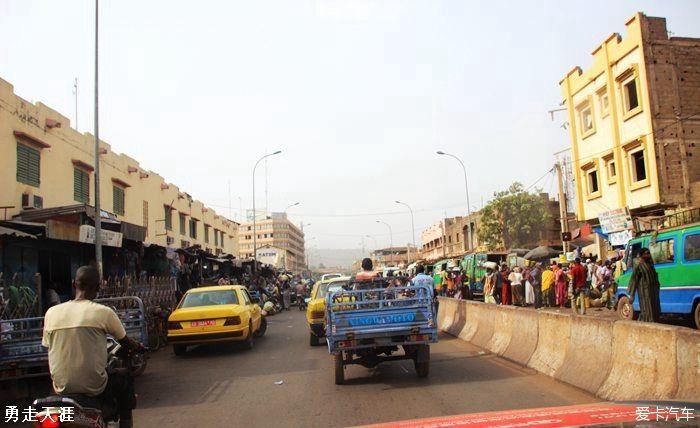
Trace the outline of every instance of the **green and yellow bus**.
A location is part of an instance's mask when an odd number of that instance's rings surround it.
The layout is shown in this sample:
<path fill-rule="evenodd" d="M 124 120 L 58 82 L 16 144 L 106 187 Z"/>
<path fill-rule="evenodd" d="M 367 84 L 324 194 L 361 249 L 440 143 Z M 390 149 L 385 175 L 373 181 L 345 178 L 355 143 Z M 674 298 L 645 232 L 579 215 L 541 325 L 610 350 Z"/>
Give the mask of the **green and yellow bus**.
<path fill-rule="evenodd" d="M 652 255 L 661 286 L 660 290 L 661 312 L 669 314 L 678 314 L 690 318 L 697 329 L 700 324 L 700 223 L 694 224 L 660 231 L 656 234 L 643 235 L 630 240 L 626 248 L 625 258 L 626 270 L 618 279 L 618 286 L 617 295 L 619 300 L 618 309 L 620 316 L 625 319 L 632 319 L 639 310 L 639 298 L 635 299 L 633 310 L 629 310 L 629 300 L 628 287 L 635 260 L 642 248 L 649 248 Z"/>

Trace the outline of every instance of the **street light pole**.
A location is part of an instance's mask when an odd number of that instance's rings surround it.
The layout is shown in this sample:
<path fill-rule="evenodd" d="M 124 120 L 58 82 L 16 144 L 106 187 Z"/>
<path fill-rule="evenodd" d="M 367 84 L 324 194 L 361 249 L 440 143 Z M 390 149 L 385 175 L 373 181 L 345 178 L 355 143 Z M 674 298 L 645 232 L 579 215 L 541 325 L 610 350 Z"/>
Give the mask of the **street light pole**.
<path fill-rule="evenodd" d="M 284 212 L 286 215 L 287 210 L 295 206 L 297 206 L 301 203 L 299 202 L 295 202 L 297 203 L 294 203 L 290 205 L 285 208 Z"/>
<path fill-rule="evenodd" d="M 442 151 L 435 152 L 439 155 L 443 155 L 451 157 L 455 159 L 459 162 L 462 167 L 464 175 L 465 186 L 466 196 L 467 212 L 468 218 L 468 234 L 469 246 L 468 250 L 473 250 L 472 228 L 471 225 L 471 206 L 469 200 L 469 193 L 467 177 L 466 168 L 462 160 L 456 156 Z"/>
<path fill-rule="evenodd" d="M 252 178 L 253 217 L 253 238 L 254 242 L 253 255 L 253 262 L 254 260 L 253 270 L 254 276 L 257 272 L 257 240 L 256 219 L 257 217 L 255 201 L 255 172 L 258 165 L 261 161 L 271 156 L 281 153 L 281 151 L 279 150 L 269 154 L 267 154 L 261 157 L 255 164 L 253 169 Z"/>
<path fill-rule="evenodd" d="M 99 135 L 99 115 L 98 78 L 99 74 L 98 69 L 98 58 L 99 46 L 98 41 L 99 5 L 98 7 L 99 0 L 95 0 L 95 48 L 94 81 L 94 134 L 95 138 L 94 143 L 94 183 L 95 187 L 94 194 L 95 199 L 94 204 L 95 213 L 94 217 L 95 229 L 95 259 L 99 273 L 100 281 L 102 280 L 103 266 L 102 248 L 100 190 L 100 158 Z"/>
<path fill-rule="evenodd" d="M 415 238 L 415 237 L 414 214 L 412 208 L 407 204 L 397 200 L 396 199 L 395 203 L 405 206 L 409 209 L 410 215 L 411 215 L 412 239 L 414 247 L 417 252 L 417 248 Z M 410 252 L 411 251 L 407 250 L 407 256 L 410 262 Z"/>

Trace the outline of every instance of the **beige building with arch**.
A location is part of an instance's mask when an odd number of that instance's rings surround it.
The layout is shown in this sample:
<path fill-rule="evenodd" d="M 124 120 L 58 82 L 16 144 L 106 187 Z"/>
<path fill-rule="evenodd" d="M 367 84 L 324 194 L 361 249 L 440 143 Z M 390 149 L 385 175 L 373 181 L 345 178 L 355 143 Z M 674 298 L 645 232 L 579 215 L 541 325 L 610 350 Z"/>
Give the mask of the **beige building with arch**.
<path fill-rule="evenodd" d="M 70 127 L 70 119 L 39 102 L 31 103 L 14 94 L 13 86 L 0 78 L 0 195 L 0 206 L 8 208 L 0 210 L 0 219 L 9 219 L 24 211 L 81 204 L 94 205 L 94 135 L 82 134 Z M 167 182 L 155 172 L 143 169 L 136 160 L 126 155 L 115 153 L 109 144 L 101 142 L 100 187 L 102 210 L 114 214 L 118 220 L 146 228 L 145 242 L 172 248 L 186 247 L 197 244 L 214 254 L 225 253 L 238 255 L 238 224 L 224 217 L 172 184 Z"/>
<path fill-rule="evenodd" d="M 626 22 L 627 32 L 624 38 L 615 32 L 592 51 L 593 63 L 588 69 L 574 68 L 560 82 L 561 92 L 568 111 L 569 132 L 572 143 L 572 160 L 576 191 L 576 210 L 579 220 L 591 220 L 595 223 L 601 213 L 617 208 L 628 207 L 633 215 L 658 215 L 670 208 L 696 206 L 700 200 L 700 64 L 700 39 L 668 36 L 665 19 L 637 13 Z"/>

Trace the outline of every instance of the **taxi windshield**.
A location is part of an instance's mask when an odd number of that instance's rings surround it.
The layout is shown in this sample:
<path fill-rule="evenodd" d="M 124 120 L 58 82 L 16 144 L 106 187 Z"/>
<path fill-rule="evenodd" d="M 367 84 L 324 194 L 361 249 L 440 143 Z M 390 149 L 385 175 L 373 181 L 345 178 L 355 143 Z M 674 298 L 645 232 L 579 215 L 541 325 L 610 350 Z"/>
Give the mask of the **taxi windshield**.
<path fill-rule="evenodd" d="M 184 308 L 217 305 L 239 304 L 238 299 L 234 290 L 217 290 L 215 291 L 208 291 L 189 293 L 185 296 L 180 307 Z"/>

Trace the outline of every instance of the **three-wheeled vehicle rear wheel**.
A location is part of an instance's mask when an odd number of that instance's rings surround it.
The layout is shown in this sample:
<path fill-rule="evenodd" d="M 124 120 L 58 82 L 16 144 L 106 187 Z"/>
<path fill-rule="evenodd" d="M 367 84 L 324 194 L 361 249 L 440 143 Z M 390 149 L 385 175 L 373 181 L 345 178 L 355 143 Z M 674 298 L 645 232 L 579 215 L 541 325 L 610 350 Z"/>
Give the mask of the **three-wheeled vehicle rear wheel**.
<path fill-rule="evenodd" d="M 180 356 L 185 355 L 187 347 L 184 345 L 173 345 L 173 351 L 176 356 Z"/>
<path fill-rule="evenodd" d="M 418 377 L 423 378 L 427 377 L 429 373 L 429 361 L 419 362 L 415 360 L 414 361 L 414 366 Z"/>
<path fill-rule="evenodd" d="M 414 358 L 413 356 L 414 366 L 418 377 L 422 378 L 427 377 L 429 373 L 430 353 L 430 349 L 429 345 L 420 345 L 416 351 Z"/>
<path fill-rule="evenodd" d="M 319 346 L 320 343 L 319 338 L 320 337 L 316 336 L 313 332 L 310 332 L 309 335 L 309 342 L 310 346 Z"/>
<path fill-rule="evenodd" d="M 334 366 L 335 384 L 340 385 L 344 384 L 344 375 L 343 356 L 342 352 L 338 352 L 340 353 L 334 354 Z"/>

